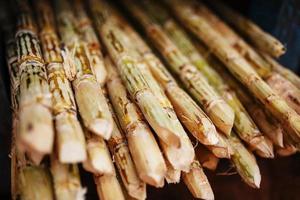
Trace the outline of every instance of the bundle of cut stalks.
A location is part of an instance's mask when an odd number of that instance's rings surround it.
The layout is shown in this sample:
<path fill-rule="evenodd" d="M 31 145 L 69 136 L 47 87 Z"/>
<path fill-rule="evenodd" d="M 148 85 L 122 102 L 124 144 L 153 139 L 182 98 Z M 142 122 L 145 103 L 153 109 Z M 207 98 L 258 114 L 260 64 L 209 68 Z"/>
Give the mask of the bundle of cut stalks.
<path fill-rule="evenodd" d="M 237 32 L 200 1 L 165 0 L 165 4 L 148 0 L 126 0 L 117 5 L 128 13 L 124 14 L 107 0 L 72 1 L 66 0 L 55 0 L 53 6 L 50 0 L 33 0 L 33 9 L 27 1 L 16 0 L 17 16 L 16 28 L 6 27 L 6 55 L 9 74 L 13 117 L 11 160 L 12 198 L 28 200 L 52 199 L 63 200 L 84 200 L 87 189 L 82 186 L 79 165 L 83 166 L 83 173 L 92 173 L 99 200 L 147 199 L 147 185 L 162 188 L 167 184 L 183 182 L 194 197 L 201 199 L 214 199 L 214 194 L 204 170 L 218 171 L 218 163 L 226 159 L 230 161 L 244 182 L 254 188 L 260 188 L 261 176 L 255 156 L 270 158 L 295 154 L 300 149 L 300 78 L 294 73 L 280 65 L 274 58 L 284 53 L 285 49 L 276 39 L 264 32 L 253 23 L 217 1 L 209 1 L 242 35 Z M 247 37 L 252 44 L 247 43 L 243 36 Z M 37 16 L 36 23 L 33 16 Z"/>

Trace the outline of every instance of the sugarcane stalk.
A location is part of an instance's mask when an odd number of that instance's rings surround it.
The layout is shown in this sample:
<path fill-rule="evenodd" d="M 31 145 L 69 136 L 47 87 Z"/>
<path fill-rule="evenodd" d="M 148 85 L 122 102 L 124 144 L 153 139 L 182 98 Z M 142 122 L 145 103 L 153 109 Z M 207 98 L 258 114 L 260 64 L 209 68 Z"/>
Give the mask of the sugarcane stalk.
<path fill-rule="evenodd" d="M 249 114 L 255 123 L 264 134 L 276 145 L 282 147 L 283 143 L 283 136 L 284 130 L 280 123 L 261 106 L 247 93 L 245 88 L 241 87 L 239 83 L 235 79 L 235 78 L 230 75 L 228 71 L 226 71 L 220 62 L 210 54 L 207 54 L 206 57 L 212 67 L 220 74 L 222 74 L 222 77 L 226 82 L 236 93 L 238 97 L 247 110 Z M 203 51 L 203 45 L 201 48 L 198 43 L 198 47 Z"/>
<path fill-rule="evenodd" d="M 160 17 L 160 18 L 164 17 L 163 21 L 164 21 L 163 27 L 165 31 L 169 37 L 177 46 L 190 60 L 198 70 L 204 74 L 208 81 L 224 99 L 233 110 L 235 112 L 234 129 L 240 137 L 242 139 L 254 149 L 258 151 L 264 157 L 274 157 L 272 143 L 269 142 L 267 138 L 264 137 L 253 121 L 240 101 L 237 97 L 234 91 L 229 87 L 218 73 L 207 63 L 202 55 L 197 50 L 192 41 L 182 28 L 169 16 L 164 11 L 165 15 Z"/>
<path fill-rule="evenodd" d="M 181 121 L 199 141 L 207 146 L 211 146 L 216 149 L 215 153 L 219 156 L 224 157 L 229 157 L 230 155 L 228 146 L 222 142 L 220 137 L 209 119 L 197 104 L 177 85 L 173 78 L 165 68 L 161 61 L 157 58 L 136 32 L 128 25 L 124 26 L 124 21 L 121 29 L 126 30 L 127 34 L 131 37 L 131 43 L 135 43 L 137 51 L 143 56 L 145 60 L 148 64 L 154 76 L 159 83 L 164 87 L 167 94 L 178 116 Z"/>
<path fill-rule="evenodd" d="M 59 40 L 55 28 L 53 12 L 48 1 L 36 1 L 35 3 L 37 12 L 41 44 L 46 66 L 50 91 L 52 94 L 53 110 L 53 114 L 55 118 L 55 126 L 57 134 L 57 139 L 56 139 L 58 151 L 58 156 L 61 163 L 72 163 L 81 162 L 86 159 L 86 149 L 84 135 L 80 123 L 77 118 L 76 105 L 72 89 L 63 68 L 63 60 L 61 54 L 61 50 L 59 46 Z"/>
<path fill-rule="evenodd" d="M 185 172 L 182 174 L 183 180 L 186 185 L 194 197 L 195 198 L 211 200 L 214 199 L 214 195 L 211 187 L 201 165 L 200 164 L 196 159 L 193 163 L 189 172 Z"/>
<path fill-rule="evenodd" d="M 84 124 L 89 130 L 105 139 L 109 139 L 112 131 L 112 122 L 109 117 L 109 109 L 99 83 L 97 82 L 95 77 L 91 68 L 91 64 L 88 58 L 87 45 L 79 36 L 76 31 L 76 20 L 72 12 L 71 7 L 68 1 L 65 0 L 61 1 L 55 1 L 56 11 L 56 17 L 58 24 L 58 30 L 62 39 L 67 48 L 67 59 L 72 60 L 74 63 L 77 71 L 73 81 L 72 82 L 73 88 L 75 92 L 75 98 Z"/>
<path fill-rule="evenodd" d="M 203 74 L 196 70 L 196 69 L 168 37 L 162 29 L 161 25 L 164 23 L 158 19 L 156 9 L 157 8 L 151 9 L 151 1 L 143 1 L 143 5 L 139 6 L 132 1 L 127 1 L 126 4 L 132 15 L 139 21 L 147 35 L 167 62 L 170 68 L 180 79 L 187 89 L 200 104 L 217 127 L 226 134 L 229 134 L 233 125 L 234 118 L 234 114 L 231 108 L 227 104 L 208 83 Z M 141 11 L 143 7 L 144 11 Z"/>
<path fill-rule="evenodd" d="M 278 40 L 268 33 L 264 31 L 250 20 L 241 15 L 237 12 L 227 6 L 223 3 L 218 1 L 212 1 L 210 2 L 213 6 L 222 16 L 223 17 L 246 36 L 250 39 L 253 44 L 263 51 L 269 54 L 274 57 L 278 57 L 285 53 L 286 49 L 282 43 Z"/>
<path fill-rule="evenodd" d="M 107 89 L 103 88 L 104 93 L 108 105 L 110 110 L 110 116 L 113 123 L 113 130 L 111 138 L 108 141 L 108 146 L 114 161 L 117 167 L 120 176 L 124 186 L 128 194 L 132 197 L 138 199 L 146 199 L 146 185 L 138 176 L 138 174 L 132 158 L 129 149 L 125 136 L 121 129 L 111 104 L 108 98 Z"/>
<path fill-rule="evenodd" d="M 20 140 L 28 150 L 34 151 L 44 155 L 52 152 L 54 137 L 51 109 L 52 104 L 51 101 L 51 95 L 49 91 L 49 86 L 47 82 L 47 77 L 44 62 L 42 56 L 38 38 L 36 32 L 36 26 L 31 15 L 31 10 L 27 1 L 17 1 L 17 7 L 19 11 L 17 27 L 17 31 L 15 35 L 18 61 L 18 72 L 20 84 L 19 89 L 19 107 L 20 133 Z"/>
<path fill-rule="evenodd" d="M 265 60 L 251 47 L 240 37 L 228 26 L 223 22 L 208 9 L 204 6 L 200 4 L 198 8 L 199 9 L 198 13 L 200 14 L 210 22 L 216 30 L 223 34 L 221 35 L 228 40 L 233 48 L 235 48 L 253 67 L 260 76 L 268 83 L 270 87 L 284 99 L 290 107 L 294 109 L 299 115 L 300 111 L 300 90 L 295 86 L 288 80 L 278 73 L 273 71 L 271 65 Z"/>
<path fill-rule="evenodd" d="M 129 149 L 138 172 L 140 179 L 146 183 L 156 187 L 162 187 L 164 184 L 164 176 L 166 172 L 166 166 L 163 157 L 152 133 L 146 122 L 144 120 L 140 111 L 134 103 L 129 99 L 129 95 L 126 90 L 118 74 L 109 57 L 105 57 L 105 64 L 108 72 L 108 76 L 107 87 L 109 96 L 115 111 L 117 117 L 122 129 L 126 134 Z"/>
<path fill-rule="evenodd" d="M 139 178 L 137 171 L 131 156 L 130 153 L 127 143 L 126 139 L 119 126 L 117 123 L 117 119 L 113 112 L 112 107 L 111 110 L 114 120 L 112 136 L 108 141 L 108 146 L 116 164 L 119 173 L 121 177 L 123 183 L 129 195 L 137 199 L 145 199 L 146 197 L 146 186 L 144 182 Z"/>
<path fill-rule="evenodd" d="M 84 169 L 94 174 L 99 175 L 112 175 L 116 172 L 114 172 L 114 168 L 111 156 L 108 148 L 103 138 L 94 134 L 87 130 L 85 130 L 86 141 L 87 145 L 87 159 L 83 164 Z"/>
<path fill-rule="evenodd" d="M 125 200 L 124 194 L 123 194 L 121 185 L 120 184 L 116 176 L 111 176 L 107 175 L 99 176 L 94 175 L 94 180 L 95 182 L 98 195 L 101 200 Z"/>
<path fill-rule="evenodd" d="M 270 56 L 268 54 L 261 52 L 261 54 L 266 61 L 271 65 L 272 70 L 280 74 L 288 80 L 299 89 L 300 89 L 300 80 L 299 76 L 292 71 L 285 67 L 280 64 Z"/>
<path fill-rule="evenodd" d="M 228 141 L 232 148 L 233 152 L 231 156 L 231 160 L 234 165 L 235 166 L 237 171 L 244 181 L 246 183 L 250 186 L 254 188 L 259 188 L 260 186 L 261 177 L 259 168 L 256 162 L 254 155 L 250 152 L 248 150 L 241 142 L 236 135 L 232 132 L 230 137 L 228 137 Z"/>
<path fill-rule="evenodd" d="M 25 167 L 20 169 L 18 176 L 18 188 L 20 191 L 20 199 L 25 200 L 37 200 L 41 199 L 46 200 L 53 200 L 54 198 L 51 176 L 50 171 L 46 168 L 41 166 L 27 166 Z"/>
<path fill-rule="evenodd" d="M 81 186 L 79 171 L 77 164 L 62 164 L 58 159 L 54 153 L 51 157 L 51 171 L 53 178 L 54 191 L 55 195 L 55 199 L 60 200 L 84 200 L 85 198 L 86 189 Z"/>
<path fill-rule="evenodd" d="M 208 150 L 205 146 L 201 145 L 197 145 L 197 147 L 195 149 L 196 156 L 202 167 L 214 171 L 216 170 L 219 162 L 219 158 L 215 156 L 212 152 Z"/>
<path fill-rule="evenodd" d="M 205 19 L 193 11 L 191 2 L 184 3 L 184 4 L 178 1 L 170 3 L 170 0 L 168 4 L 171 7 L 175 14 L 187 27 L 191 31 L 196 34 L 198 38 L 203 40 L 206 44 L 218 57 L 226 66 L 236 78 L 240 80 L 267 109 L 269 111 L 281 122 L 292 138 L 298 144 L 300 137 L 300 117 L 295 111 L 288 106 L 286 102 L 271 89 L 258 75 L 247 61 L 223 39 L 221 35 L 217 32 L 207 23 Z"/>
<path fill-rule="evenodd" d="M 91 21 L 87 15 L 86 11 L 84 9 L 83 5 L 84 1 L 80 0 L 76 0 L 75 2 L 74 0 L 74 13 L 76 17 L 77 21 L 77 30 L 78 30 L 83 41 L 85 41 L 87 45 L 88 56 L 91 64 L 91 68 L 97 80 L 100 84 L 102 86 L 105 84 L 106 80 L 107 73 L 104 64 L 103 56 L 101 50 L 101 46 L 92 25 Z"/>

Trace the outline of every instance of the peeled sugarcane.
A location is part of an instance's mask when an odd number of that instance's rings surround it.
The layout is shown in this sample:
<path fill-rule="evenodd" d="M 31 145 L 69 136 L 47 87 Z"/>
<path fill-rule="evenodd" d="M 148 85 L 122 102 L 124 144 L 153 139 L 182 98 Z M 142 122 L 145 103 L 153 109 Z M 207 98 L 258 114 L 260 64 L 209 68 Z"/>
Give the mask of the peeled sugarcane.
<path fill-rule="evenodd" d="M 158 59 L 147 45 L 137 33 L 124 21 L 122 24 L 122 29 L 126 31 L 128 36 L 130 36 L 131 40 L 130 42 L 135 44 L 137 50 L 143 57 L 145 61 L 148 65 L 153 75 L 163 87 L 172 104 L 177 115 L 181 121 L 192 134 L 198 140 L 203 144 L 210 147 L 212 151 L 217 157 L 226 158 L 230 158 L 230 150 L 227 144 L 216 130 L 214 126 L 210 120 L 206 115 L 201 109 L 187 93 L 178 86 L 171 75 L 166 69 L 162 62 Z"/>
<path fill-rule="evenodd" d="M 27 1 L 17 1 L 17 7 L 19 11 L 17 30 L 15 36 L 18 61 L 18 72 L 20 84 L 19 99 L 19 133 L 20 141 L 25 148 L 26 153 L 39 154 L 37 161 L 42 159 L 43 155 L 51 153 L 52 151 L 54 139 L 54 134 L 51 110 L 52 105 L 47 78 L 44 62 L 36 32 L 36 26 L 31 15 L 31 10 Z"/>
<path fill-rule="evenodd" d="M 183 128 L 179 122 L 171 105 L 158 84 L 154 79 L 144 63 L 138 61 L 131 48 L 126 45 L 128 40 L 125 32 L 119 27 L 118 27 L 113 19 L 111 8 L 105 2 L 91 1 L 90 4 L 93 5 L 91 9 L 95 19 L 99 34 L 102 38 L 112 58 L 118 69 L 120 76 L 131 96 L 133 98 L 152 127 L 158 134 L 165 133 L 174 135 L 179 139 L 180 149 L 176 144 L 175 140 L 171 141 L 165 140 L 168 138 L 160 137 L 161 145 L 164 153 L 169 152 L 166 156 L 174 168 L 187 171 L 194 156 L 192 145 L 186 136 L 186 134 Z M 164 125 L 164 127 L 156 126 L 160 124 Z M 169 128 L 173 131 L 171 132 L 165 128 Z M 101 18 L 98 18 L 101 12 Z M 110 18 L 106 17 L 110 14 Z"/>
<path fill-rule="evenodd" d="M 229 134 L 233 125 L 234 117 L 234 113 L 230 107 L 227 104 L 216 92 L 208 83 L 204 76 L 194 67 L 182 53 L 167 36 L 163 31 L 160 25 L 162 23 L 159 19 L 155 17 L 155 9 L 151 10 L 151 5 L 150 1 L 143 1 L 143 6 L 138 6 L 132 1 L 127 1 L 126 4 L 131 13 L 140 23 L 143 27 L 149 38 L 160 52 L 168 63 L 169 67 L 177 74 L 185 86 L 197 101 L 199 103 L 200 103 L 208 115 L 214 123 L 220 130 L 226 134 Z M 144 7 L 144 10 L 140 9 Z M 155 18 L 154 20 L 150 18 Z M 147 13 L 146 15 L 145 10 Z"/>
<path fill-rule="evenodd" d="M 167 11 L 158 5 L 152 5 L 153 13 L 155 8 L 156 12 L 157 13 L 165 13 L 155 16 L 161 20 L 163 25 L 162 27 L 181 52 L 185 54 L 199 71 L 206 77 L 210 85 L 214 87 L 216 90 L 224 99 L 233 110 L 235 113 L 234 125 L 234 129 L 239 136 L 256 151 L 258 151 L 261 156 L 270 158 L 274 156 L 272 143 L 268 139 L 264 137 L 255 124 L 240 101 L 237 97 L 234 91 L 229 87 L 218 73 L 206 62 L 204 58 L 197 50 L 192 41 L 189 37 L 170 15 L 168 15 Z M 160 10 L 159 12 L 156 10 Z"/>
<path fill-rule="evenodd" d="M 267 33 L 264 31 L 250 20 L 244 17 L 235 11 L 224 4 L 224 3 L 217 1 L 213 0 L 215 1 L 210 1 L 210 2 L 213 6 L 222 16 L 223 17 L 233 25 L 240 31 L 250 39 L 253 44 L 263 51 L 269 54 L 274 57 L 278 57 L 285 53 L 286 49 L 283 44 L 271 35 Z"/>
<path fill-rule="evenodd" d="M 212 200 L 214 199 L 214 195 L 211 187 L 206 176 L 203 171 L 203 169 L 198 161 L 195 160 L 192 164 L 190 171 L 186 173 L 185 171 L 182 176 L 183 178 L 184 183 L 185 183 L 192 194 L 195 198 L 203 199 L 208 200 Z"/>
<path fill-rule="evenodd" d="M 166 171 L 166 166 L 163 157 L 152 133 L 146 122 L 144 120 L 139 110 L 135 104 L 129 99 L 129 95 L 126 90 L 118 74 L 109 57 L 105 57 L 105 64 L 108 72 L 108 76 L 107 87 L 109 96 L 117 116 L 118 120 L 120 123 L 121 127 L 126 134 L 126 136 L 129 148 L 140 178 L 142 180 L 146 183 L 156 187 L 162 187 L 164 184 L 164 178 Z"/>
<path fill-rule="evenodd" d="M 277 72 L 283 76 L 299 89 L 300 89 L 300 79 L 298 75 L 297 75 L 292 71 L 285 67 L 281 65 L 275 60 L 267 54 L 265 53 L 261 53 L 261 54 L 266 61 L 270 64 L 273 70 Z"/>
<path fill-rule="evenodd" d="M 196 156 L 200 163 L 203 167 L 204 168 L 206 168 L 210 170 L 215 171 L 217 167 L 219 162 L 219 158 L 215 156 L 212 152 L 208 150 L 205 146 L 201 145 L 197 145 L 197 147 L 195 149 Z"/>
<path fill-rule="evenodd" d="M 223 22 L 207 8 L 203 4 L 198 4 L 198 12 L 202 16 L 207 19 L 208 22 L 212 24 L 214 28 L 222 34 L 222 36 L 228 40 L 232 47 L 236 49 L 253 67 L 256 71 L 270 86 L 273 90 L 286 100 L 287 104 L 292 108 L 299 114 L 300 112 L 300 90 L 295 86 L 288 80 L 280 74 L 273 71 L 271 65 L 265 60 L 251 47 L 240 37 L 228 26 Z"/>
<path fill-rule="evenodd" d="M 101 200 L 125 200 L 124 194 L 123 193 L 122 188 L 116 176 L 115 175 L 111 176 L 107 175 L 97 176 L 95 174 L 94 179 L 98 195 Z"/>
<path fill-rule="evenodd" d="M 82 0 L 77 0 L 75 1 L 74 2 L 74 13 L 76 17 L 77 21 L 77 29 L 79 32 L 81 36 L 82 40 L 86 42 L 87 46 L 86 50 L 88 51 L 88 55 L 91 66 L 91 68 L 97 80 L 101 85 L 102 87 L 105 83 L 107 74 L 104 64 L 103 57 L 101 50 L 101 47 L 96 34 L 94 30 L 91 22 L 83 6 L 84 1 Z"/>
<path fill-rule="evenodd" d="M 72 89 L 63 68 L 63 60 L 61 54 L 61 50 L 59 46 L 59 40 L 56 34 L 53 12 L 51 9 L 50 2 L 44 0 L 35 2 L 38 19 L 40 33 L 39 34 L 47 71 L 49 87 L 52 94 L 53 110 L 53 114 L 55 119 L 56 137 L 58 156 L 61 163 L 72 163 L 81 162 L 86 159 L 86 148 L 84 136 L 80 123 L 77 118 L 76 105 Z"/>
<path fill-rule="evenodd" d="M 275 117 L 280 121 L 289 134 L 297 144 L 300 140 L 300 116 L 292 109 L 288 106 L 286 102 L 273 91 L 261 78 L 254 70 L 250 64 L 234 49 L 230 45 L 225 39 L 208 24 L 204 18 L 199 15 L 193 10 L 191 2 L 170 1 L 166 0 L 176 15 L 187 27 L 191 31 L 200 39 L 202 39 L 206 44 L 218 57 L 226 66 L 252 93 L 266 108 Z"/>
<path fill-rule="evenodd" d="M 233 76 L 231 76 L 220 61 L 217 60 L 209 51 L 209 50 L 199 43 L 197 43 L 197 49 L 202 53 L 206 52 L 205 59 L 209 62 L 210 66 L 214 68 L 222 77 L 227 84 L 234 90 L 240 100 L 247 110 L 249 114 L 255 123 L 264 134 L 277 146 L 283 147 L 283 135 L 284 131 L 280 123 L 272 116 L 266 112 L 264 108 L 257 103 L 246 91 L 246 89 L 241 86 L 235 79 Z"/>
<path fill-rule="evenodd" d="M 114 173 L 114 168 L 111 156 L 108 148 L 103 138 L 94 134 L 87 130 L 84 130 L 85 132 L 87 147 L 87 160 L 83 162 L 83 165 L 84 169 L 94 174 L 99 175 L 104 175 L 102 174 L 109 175 L 113 175 Z"/>
<path fill-rule="evenodd" d="M 76 73 L 72 83 L 75 94 L 76 103 L 77 103 L 81 117 L 86 128 L 105 139 L 109 139 L 111 135 L 113 125 L 111 120 L 109 117 L 110 114 L 109 109 L 99 83 L 97 82 L 92 70 L 90 62 L 88 58 L 87 44 L 79 37 L 76 31 L 76 27 L 75 18 L 72 12 L 70 4 L 67 0 L 55 0 L 56 13 L 58 24 L 58 28 L 62 41 L 67 47 L 64 57 L 65 61 L 73 61 L 73 65 L 65 67 L 67 70 L 75 67 Z M 72 74 L 70 71 L 66 74 Z"/>
<path fill-rule="evenodd" d="M 54 191 L 56 200 L 84 200 L 85 198 L 86 189 L 81 186 L 79 171 L 77 164 L 62 164 L 58 159 L 54 153 L 51 157 L 51 171 L 53 179 Z M 39 198 L 42 199 L 44 198 Z"/>

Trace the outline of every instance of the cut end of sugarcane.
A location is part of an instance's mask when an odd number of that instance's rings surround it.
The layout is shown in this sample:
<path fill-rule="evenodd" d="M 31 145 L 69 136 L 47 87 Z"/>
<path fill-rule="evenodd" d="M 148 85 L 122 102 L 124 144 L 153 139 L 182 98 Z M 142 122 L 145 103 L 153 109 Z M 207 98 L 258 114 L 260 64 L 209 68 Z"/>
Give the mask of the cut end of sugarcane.
<path fill-rule="evenodd" d="M 260 188 L 261 179 L 261 175 L 259 173 L 255 173 L 257 174 L 254 174 L 252 182 L 251 181 L 250 186 L 254 187 L 252 188 L 258 188 L 256 189 Z"/>
<path fill-rule="evenodd" d="M 208 146 L 208 147 L 213 154 L 218 158 L 225 158 L 230 159 L 231 155 L 231 152 L 229 148 L 224 147 L 212 146 Z"/>
<path fill-rule="evenodd" d="M 146 199 L 147 194 L 146 193 L 146 186 L 144 183 L 140 185 L 129 185 L 127 189 L 129 196 L 133 197 L 133 198 L 142 200 Z"/>
<path fill-rule="evenodd" d="M 140 177 L 141 180 L 148 184 L 157 188 L 162 188 L 164 185 L 164 176 L 163 176 L 156 174 L 141 174 Z"/>
<path fill-rule="evenodd" d="M 171 168 L 171 166 L 169 167 L 172 169 L 168 169 L 167 174 L 166 173 L 165 178 L 168 184 L 176 184 L 180 182 L 181 172 L 180 170 L 176 170 Z"/>
<path fill-rule="evenodd" d="M 204 199 L 209 200 L 214 199 L 214 195 L 211 187 L 205 174 L 204 173 L 202 168 L 198 161 L 194 161 L 193 165 L 188 173 L 183 173 L 183 180 L 186 185 L 195 198 Z"/>
<path fill-rule="evenodd" d="M 252 146 L 255 150 L 258 155 L 264 158 L 274 158 L 274 154 L 273 145 L 271 141 L 267 138 L 263 136 L 259 136 L 261 137 L 257 137 L 250 141 Z"/>
<path fill-rule="evenodd" d="M 278 148 L 276 151 L 276 152 L 278 155 L 283 157 L 290 156 L 296 153 L 297 152 L 297 148 L 295 146 L 291 145 L 286 145 L 286 146 L 282 148 Z"/>
<path fill-rule="evenodd" d="M 59 153 L 59 159 L 61 163 L 76 163 L 85 161 L 87 156 L 85 145 L 81 145 L 83 144 L 80 142 L 72 141 L 68 141 L 60 148 Z"/>
<path fill-rule="evenodd" d="M 159 130 L 158 130 L 160 134 L 158 135 L 159 137 L 166 145 L 171 146 L 176 148 L 180 148 L 181 144 L 180 137 L 176 134 L 171 131 L 166 129 L 167 128 L 159 128 Z"/>
<path fill-rule="evenodd" d="M 20 130 L 21 140 L 25 147 L 29 148 L 36 152 L 43 154 L 48 154 L 52 152 L 54 140 L 54 132 L 51 112 L 44 106 L 39 104 L 37 105 L 33 105 L 24 107 L 20 111 Z"/>
<path fill-rule="evenodd" d="M 101 156 L 94 157 L 96 158 L 92 159 L 87 159 L 87 160 L 83 162 L 83 167 L 85 170 L 90 172 L 94 174 L 98 174 L 103 175 L 101 174 L 108 175 L 115 175 L 115 171 L 113 167 L 112 163 L 106 164 L 104 163 L 108 163 L 103 161 L 103 157 Z"/>
<path fill-rule="evenodd" d="M 173 168 L 177 170 L 187 172 L 190 170 L 190 166 L 194 158 L 194 152 L 190 152 L 190 151 L 186 153 L 183 151 L 182 150 L 182 154 L 180 150 L 177 151 L 175 150 L 172 152 L 172 150 L 169 151 L 174 155 L 166 155 L 167 158 Z"/>
<path fill-rule="evenodd" d="M 277 130 L 279 131 L 274 132 L 272 138 L 270 136 L 270 138 L 274 144 L 280 147 L 284 147 L 284 145 L 283 134 L 284 134 L 282 130 Z"/>
<path fill-rule="evenodd" d="M 213 102 L 208 106 L 207 111 L 209 116 L 219 130 L 226 135 L 230 135 L 231 131 L 233 127 L 235 115 L 234 112 L 228 104 L 223 100 L 219 100 L 219 101 L 215 103 Z"/>
<path fill-rule="evenodd" d="M 112 123 L 108 120 L 102 119 L 95 119 L 89 126 L 89 130 L 107 140 L 110 138 L 112 133 L 113 127 Z"/>

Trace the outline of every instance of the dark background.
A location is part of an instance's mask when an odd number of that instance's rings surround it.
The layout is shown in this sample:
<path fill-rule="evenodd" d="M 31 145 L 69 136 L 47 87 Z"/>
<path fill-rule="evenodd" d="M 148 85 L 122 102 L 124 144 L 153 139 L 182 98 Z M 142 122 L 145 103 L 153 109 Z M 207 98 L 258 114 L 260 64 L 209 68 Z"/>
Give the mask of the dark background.
<path fill-rule="evenodd" d="M 228 170 L 232 168 L 228 162 L 222 161 L 216 172 L 206 172 L 213 188 L 216 199 L 233 200 L 241 199 L 246 200 L 293 200 L 300 199 L 300 165 L 299 154 L 290 157 L 282 158 L 278 158 L 274 160 L 258 159 L 258 163 L 261 170 L 262 178 L 261 189 L 252 189 L 242 182 L 241 178 L 237 175 L 217 175 Z M 259 0 L 246 0 L 242 1 L 234 0 L 228 0 L 230 5 L 252 19 L 264 29 L 273 34 L 283 42 L 287 46 L 288 52 L 280 60 L 281 63 L 299 73 L 300 37 L 300 21 L 299 17 L 300 9 L 300 0 L 267 0 L 263 1 Z M 9 79 L 4 57 L 3 32 L 0 30 L 0 199 L 6 200 L 10 198 L 10 161 L 9 156 L 11 124 L 11 112 L 9 98 L 9 91 L 8 87 Z M 164 189 L 157 189 L 148 187 L 148 199 L 154 200 L 162 200 L 173 199 L 171 200 L 193 199 L 193 198 L 183 183 L 173 185 L 166 185 Z M 84 185 L 88 186 L 88 192 L 87 199 L 97 199 L 96 193 L 91 175 L 85 172 L 82 176 L 82 181 Z M 9 9 L 5 0 L 0 1 L 0 8 Z M 0 11 L 0 17 L 1 23 L 3 16 Z"/>

